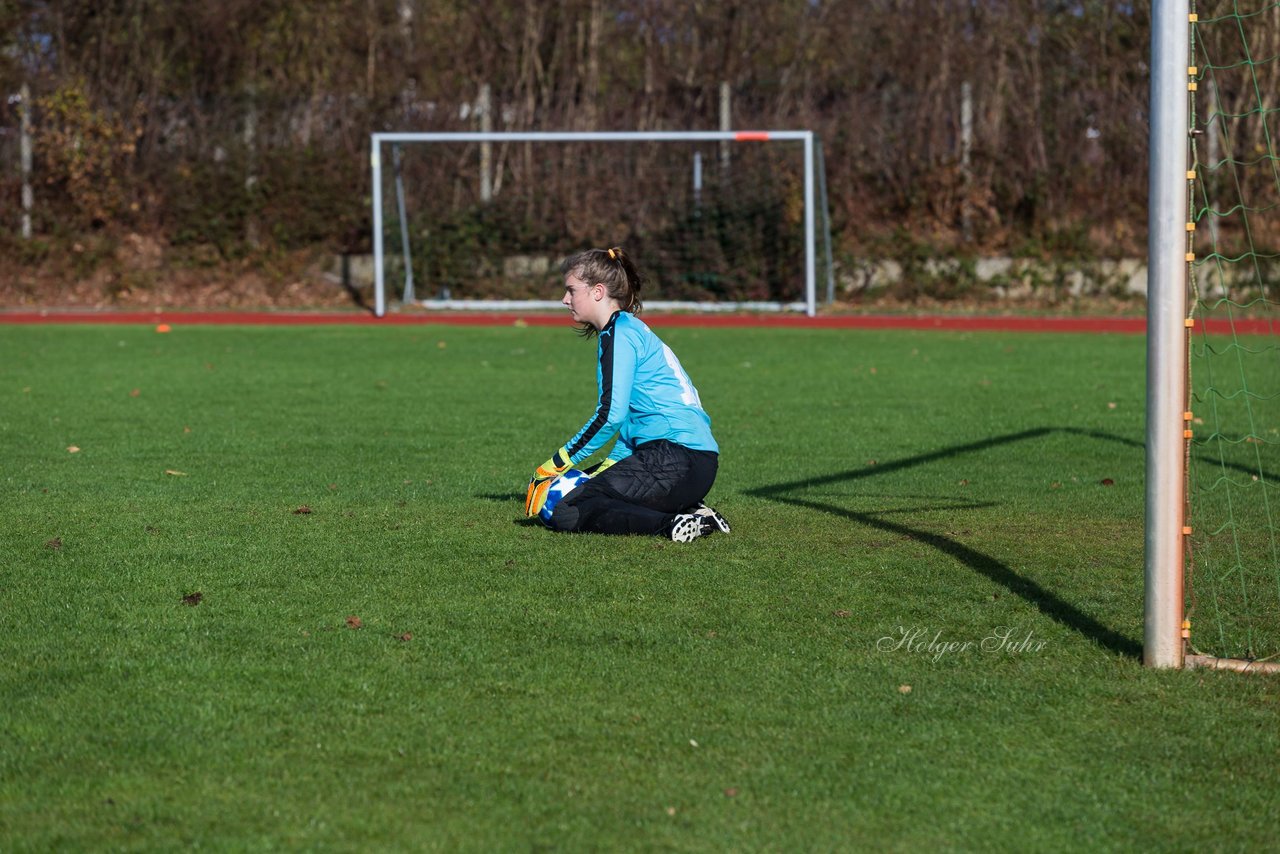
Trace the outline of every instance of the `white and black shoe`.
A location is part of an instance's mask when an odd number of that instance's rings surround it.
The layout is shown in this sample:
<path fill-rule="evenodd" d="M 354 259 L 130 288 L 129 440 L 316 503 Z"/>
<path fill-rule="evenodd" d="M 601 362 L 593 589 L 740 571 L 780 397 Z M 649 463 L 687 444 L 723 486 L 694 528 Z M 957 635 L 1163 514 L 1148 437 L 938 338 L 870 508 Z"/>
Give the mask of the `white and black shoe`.
<path fill-rule="evenodd" d="M 675 516 L 670 533 L 670 537 L 673 542 L 690 542 L 702 536 L 712 533 L 715 529 L 714 525 L 704 516 L 694 513 L 683 513 Z"/>
<path fill-rule="evenodd" d="M 726 519 L 717 511 L 700 501 L 693 514 L 701 516 L 708 520 L 721 533 L 730 533 L 730 526 Z"/>

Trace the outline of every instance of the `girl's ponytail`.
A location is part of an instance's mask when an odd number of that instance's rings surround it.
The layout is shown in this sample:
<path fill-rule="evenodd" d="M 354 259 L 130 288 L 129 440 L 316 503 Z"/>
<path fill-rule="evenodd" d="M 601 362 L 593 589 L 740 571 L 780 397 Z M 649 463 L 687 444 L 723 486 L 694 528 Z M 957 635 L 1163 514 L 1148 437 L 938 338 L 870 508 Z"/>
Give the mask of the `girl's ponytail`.
<path fill-rule="evenodd" d="M 642 310 L 641 292 L 645 281 L 626 253 L 619 246 L 606 249 L 589 249 L 565 259 L 561 266 L 562 275 L 572 275 L 590 284 L 600 283 L 604 285 L 610 297 L 617 301 L 623 311 L 637 316 Z M 598 331 L 588 323 L 579 328 L 582 335 L 592 337 Z"/>

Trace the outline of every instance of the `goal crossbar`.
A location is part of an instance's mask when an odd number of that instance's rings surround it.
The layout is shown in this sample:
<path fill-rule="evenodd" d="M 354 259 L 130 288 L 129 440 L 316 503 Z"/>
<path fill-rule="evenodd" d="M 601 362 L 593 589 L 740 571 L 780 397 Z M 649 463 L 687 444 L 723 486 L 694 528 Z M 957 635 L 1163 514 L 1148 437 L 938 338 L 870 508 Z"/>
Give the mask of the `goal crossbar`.
<path fill-rule="evenodd" d="M 385 316 L 387 305 L 384 265 L 384 252 L 381 147 L 385 144 L 424 142 L 479 143 L 520 142 L 562 143 L 570 142 L 744 142 L 793 141 L 803 144 L 805 288 L 804 311 L 810 316 L 816 315 L 817 225 L 814 213 L 817 188 L 815 173 L 815 139 L 812 130 L 749 130 L 745 131 L 604 131 L 454 132 L 376 132 L 371 135 L 372 204 L 375 287 L 375 314 L 379 317 Z"/>

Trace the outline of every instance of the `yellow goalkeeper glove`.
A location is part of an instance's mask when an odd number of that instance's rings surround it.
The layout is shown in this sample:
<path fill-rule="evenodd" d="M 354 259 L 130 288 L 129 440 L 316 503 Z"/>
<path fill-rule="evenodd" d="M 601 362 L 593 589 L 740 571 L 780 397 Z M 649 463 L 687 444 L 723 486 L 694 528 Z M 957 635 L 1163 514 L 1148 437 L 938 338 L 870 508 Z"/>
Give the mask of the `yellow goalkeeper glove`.
<path fill-rule="evenodd" d="M 544 505 L 551 482 L 560 474 L 568 470 L 572 465 L 566 448 L 562 447 L 548 460 L 537 468 L 528 485 L 526 496 L 525 512 L 527 517 L 532 517 L 538 514 Z"/>
<path fill-rule="evenodd" d="M 556 451 L 552 457 L 537 468 L 534 475 L 535 479 L 552 478 L 568 470 L 572 465 L 567 448 L 562 447 Z"/>
<path fill-rule="evenodd" d="M 611 458 L 607 458 L 598 463 L 583 470 L 586 475 L 593 477 L 603 472 L 619 461 Z"/>

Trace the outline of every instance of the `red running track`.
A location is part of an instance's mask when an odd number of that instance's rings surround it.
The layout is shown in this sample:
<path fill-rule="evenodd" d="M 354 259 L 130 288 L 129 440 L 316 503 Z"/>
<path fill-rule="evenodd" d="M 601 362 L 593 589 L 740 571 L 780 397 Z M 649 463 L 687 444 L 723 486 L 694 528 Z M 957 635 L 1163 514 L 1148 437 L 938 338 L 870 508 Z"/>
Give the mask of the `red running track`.
<path fill-rule="evenodd" d="M 0 324 L 88 324 L 205 325 L 370 325 L 395 326 L 433 324 L 505 326 L 515 325 L 570 326 L 566 314 L 539 312 L 424 312 L 394 313 L 379 319 L 366 312 L 206 311 L 92 311 L 48 309 L 35 311 L 0 311 Z M 657 327 L 743 327 L 832 329 L 890 329 L 982 331 L 1057 332 L 1141 334 L 1147 329 L 1145 317 L 1070 317 L 895 315 L 838 315 L 820 316 L 740 314 L 646 314 L 644 320 Z M 1216 334 L 1276 335 L 1273 321 L 1251 318 L 1231 322 L 1220 318 L 1209 321 L 1209 332 Z"/>

